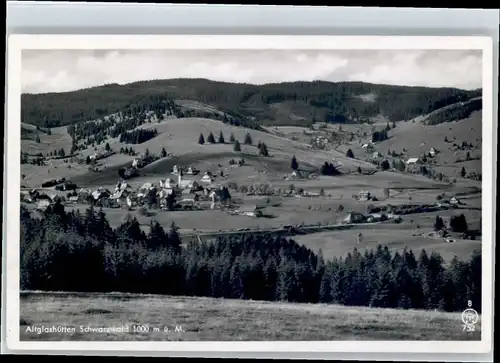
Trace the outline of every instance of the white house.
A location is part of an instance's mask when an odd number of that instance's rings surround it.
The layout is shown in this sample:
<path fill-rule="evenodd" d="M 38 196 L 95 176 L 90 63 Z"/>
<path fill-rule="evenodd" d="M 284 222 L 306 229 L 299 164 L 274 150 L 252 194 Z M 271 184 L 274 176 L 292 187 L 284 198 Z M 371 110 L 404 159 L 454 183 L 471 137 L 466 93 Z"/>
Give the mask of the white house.
<path fill-rule="evenodd" d="M 201 182 L 205 183 L 209 183 L 210 184 L 214 182 L 214 178 L 206 172 L 201 179 Z"/>
<path fill-rule="evenodd" d="M 174 193 L 174 190 L 171 188 L 164 188 L 159 191 L 157 195 L 160 199 L 165 198 L 169 195 Z"/>
<path fill-rule="evenodd" d="M 413 164 L 417 164 L 419 162 L 419 158 L 409 158 L 406 163 L 408 165 Z"/>
<path fill-rule="evenodd" d="M 382 219 L 382 215 L 378 213 L 372 213 L 374 214 L 370 214 L 367 218 L 367 222 L 371 223 L 379 221 Z"/>
<path fill-rule="evenodd" d="M 47 208 L 51 203 L 52 202 L 48 199 L 42 198 L 44 199 L 38 199 L 37 202 L 37 208 L 42 210 Z"/>
<path fill-rule="evenodd" d="M 148 191 L 154 189 L 154 187 L 152 183 L 146 182 L 148 183 L 144 183 L 140 188 L 141 191 Z"/>
<path fill-rule="evenodd" d="M 173 174 L 177 174 L 179 173 L 179 169 L 176 164 L 175 166 L 174 164 L 172 172 Z"/>
<path fill-rule="evenodd" d="M 371 143 L 367 143 L 362 145 L 362 149 L 368 149 L 366 150 L 371 149 L 373 148 L 373 144 Z"/>
<path fill-rule="evenodd" d="M 45 209 L 52 203 L 53 199 L 49 195 L 43 194 L 38 196 L 36 201 L 37 205 L 37 208 L 43 210 Z"/>
<path fill-rule="evenodd" d="M 189 179 L 184 179 L 182 178 L 183 174 L 182 169 L 178 174 L 178 182 L 177 184 L 180 189 L 191 189 L 195 187 L 197 187 L 197 183 L 193 180 Z"/>
<path fill-rule="evenodd" d="M 109 191 L 101 188 L 97 188 L 99 189 L 93 191 L 91 194 L 94 199 L 95 200 L 99 200 L 106 197 L 110 196 L 111 194 Z"/>
<path fill-rule="evenodd" d="M 110 198 L 118 201 L 119 200 L 120 200 L 127 197 L 129 194 L 130 193 L 126 190 L 118 190 L 113 193 Z"/>
<path fill-rule="evenodd" d="M 190 175 L 194 175 L 198 174 L 199 171 L 196 169 L 192 167 L 188 167 L 188 170 L 187 168 L 186 174 Z"/>
<path fill-rule="evenodd" d="M 172 178 L 168 178 L 164 181 L 160 180 L 159 183 L 161 188 L 170 189 L 177 187 L 177 185 Z"/>
<path fill-rule="evenodd" d="M 377 151 L 373 153 L 373 158 L 378 158 L 382 156 L 383 155 L 379 152 Z"/>
<path fill-rule="evenodd" d="M 132 167 L 137 168 L 139 166 L 139 162 L 140 163 L 138 158 L 134 158 L 134 160 L 132 162 Z"/>
<path fill-rule="evenodd" d="M 430 156 L 433 157 L 437 154 L 437 150 L 433 148 L 431 148 L 429 152 Z"/>
<path fill-rule="evenodd" d="M 132 208 L 133 204 L 133 202 L 131 198 L 129 197 L 131 196 L 127 196 L 126 201 L 127 206 L 130 208 Z"/>
<path fill-rule="evenodd" d="M 123 181 L 118 181 L 115 187 L 115 191 L 124 191 L 126 190 L 130 191 L 131 187 L 129 184 Z"/>

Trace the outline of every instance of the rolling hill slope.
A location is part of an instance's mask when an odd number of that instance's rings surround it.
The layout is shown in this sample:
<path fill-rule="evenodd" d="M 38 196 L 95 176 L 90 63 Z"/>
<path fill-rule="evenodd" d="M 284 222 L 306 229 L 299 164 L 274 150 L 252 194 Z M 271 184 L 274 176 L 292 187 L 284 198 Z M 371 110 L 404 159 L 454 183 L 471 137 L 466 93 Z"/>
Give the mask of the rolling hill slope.
<path fill-rule="evenodd" d="M 481 95 L 481 90 L 468 91 L 449 88 L 432 88 L 380 85 L 357 82 L 344 82 L 336 83 L 321 81 L 284 83 L 260 85 L 227 83 L 211 81 L 204 79 L 172 79 L 168 80 L 143 81 L 124 85 L 113 84 L 64 93 L 22 94 L 22 120 L 31 124 L 52 127 L 95 119 L 136 106 L 142 107 L 156 104 L 163 99 L 187 100 L 210 104 L 222 111 L 253 124 L 268 125 L 309 125 L 316 120 L 337 123 L 363 122 L 373 117 L 382 116 L 391 121 L 405 120 L 424 114 L 457 102 L 464 102 Z"/>

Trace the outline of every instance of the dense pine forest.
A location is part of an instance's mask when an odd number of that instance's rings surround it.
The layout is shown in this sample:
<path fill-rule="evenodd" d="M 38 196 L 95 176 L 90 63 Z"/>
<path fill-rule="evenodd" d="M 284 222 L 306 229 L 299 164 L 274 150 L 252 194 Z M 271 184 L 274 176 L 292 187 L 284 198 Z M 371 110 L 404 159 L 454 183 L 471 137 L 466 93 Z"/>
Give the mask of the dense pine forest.
<path fill-rule="evenodd" d="M 479 311 L 481 304 L 481 251 L 473 254 L 467 262 L 455 258 L 446 266 L 438 253 L 427 254 L 423 249 L 417 256 L 409 249 L 391 254 L 387 247 L 378 246 L 377 250 L 360 253 L 355 249 L 345 258 L 328 260 L 290 239 L 279 237 L 249 235 L 245 237 L 220 237 L 216 242 L 189 243 L 183 246 L 177 227 L 173 224 L 167 232 L 157 223 L 152 220 L 149 233 L 143 232 L 136 218 L 129 218 L 113 231 L 104 213 L 91 207 L 83 213 L 65 211 L 64 206 L 58 202 L 43 213 L 41 219 L 33 218 L 25 208 L 21 208 L 21 290 L 108 292 L 112 291 L 279 301 L 341 304 L 357 306 L 390 307 L 463 311 L 469 299 Z"/>
<path fill-rule="evenodd" d="M 434 125 L 446 122 L 452 122 L 464 119 L 469 117 L 473 112 L 482 110 L 482 98 L 478 98 L 462 104 L 458 107 L 451 106 L 435 112 L 430 115 L 426 120 L 426 124 L 430 125 Z"/>
<path fill-rule="evenodd" d="M 70 92 L 22 95 L 22 122 L 47 127 L 64 126 L 79 122 L 98 119 L 111 114 L 146 108 L 162 109 L 180 117 L 199 116 L 195 111 L 178 108 L 172 100 L 193 100 L 216 106 L 224 115 L 220 117 L 233 119 L 248 126 L 265 125 L 288 125 L 307 126 L 316 121 L 337 123 L 366 122 L 369 117 L 384 115 L 391 121 L 406 120 L 422 114 L 426 114 L 453 103 L 467 101 L 482 94 L 481 90 L 468 91 L 450 88 L 434 88 L 380 85 L 357 82 L 342 82 L 336 83 L 321 81 L 258 85 L 217 82 L 204 79 L 172 79 L 168 80 L 141 81 L 124 85 L 112 84 Z M 376 96 L 373 102 L 365 101 L 361 96 L 370 94 Z M 282 108 L 271 107 L 279 104 L 285 104 Z"/>

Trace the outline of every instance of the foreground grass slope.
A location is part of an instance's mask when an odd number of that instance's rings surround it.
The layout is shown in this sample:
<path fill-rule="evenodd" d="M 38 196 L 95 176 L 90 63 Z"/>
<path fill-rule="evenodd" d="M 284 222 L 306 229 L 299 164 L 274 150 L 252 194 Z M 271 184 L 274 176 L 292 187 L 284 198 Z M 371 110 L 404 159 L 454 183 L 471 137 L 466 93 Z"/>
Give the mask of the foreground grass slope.
<path fill-rule="evenodd" d="M 103 341 L 195 341 L 306 340 L 310 341 L 319 340 L 480 340 L 480 321 L 476 326 L 476 332 L 463 332 L 460 314 L 429 311 L 382 309 L 316 304 L 300 304 L 203 298 L 159 296 L 154 295 L 110 294 L 21 293 L 20 319 L 20 340 L 44 340 L 59 341 L 64 340 Z M 27 326 L 71 326 L 77 328 L 74 334 L 62 333 L 50 333 L 38 334 L 26 331 Z M 111 327 L 130 326 L 130 333 L 80 333 L 80 327 Z M 150 333 L 132 333 L 132 325 L 150 325 Z M 171 332 L 164 332 L 164 327 L 168 327 Z M 175 332 L 176 325 L 182 329 Z M 154 331 L 155 326 L 160 331 Z"/>

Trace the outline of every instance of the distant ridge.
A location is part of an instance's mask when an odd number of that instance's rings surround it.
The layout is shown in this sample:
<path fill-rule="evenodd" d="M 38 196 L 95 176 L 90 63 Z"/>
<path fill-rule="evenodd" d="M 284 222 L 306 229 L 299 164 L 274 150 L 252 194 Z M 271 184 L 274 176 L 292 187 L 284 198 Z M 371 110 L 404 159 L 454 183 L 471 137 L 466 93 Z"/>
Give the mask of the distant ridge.
<path fill-rule="evenodd" d="M 259 85 L 211 81 L 206 79 L 170 79 L 164 80 L 142 81 L 121 85 L 115 83 L 69 92 L 37 94 L 22 94 L 22 122 L 45 127 L 56 127 L 99 118 L 132 108 L 147 109 L 163 100 L 191 100 L 214 106 L 221 111 L 256 124 L 269 126 L 284 125 L 307 126 L 314 122 L 349 123 L 366 122 L 375 117 L 382 117 L 389 121 L 407 120 L 459 102 L 465 102 L 482 95 L 482 90 L 462 90 L 454 88 L 438 88 L 384 85 L 359 82 L 329 82 L 323 81 L 278 83 Z"/>

